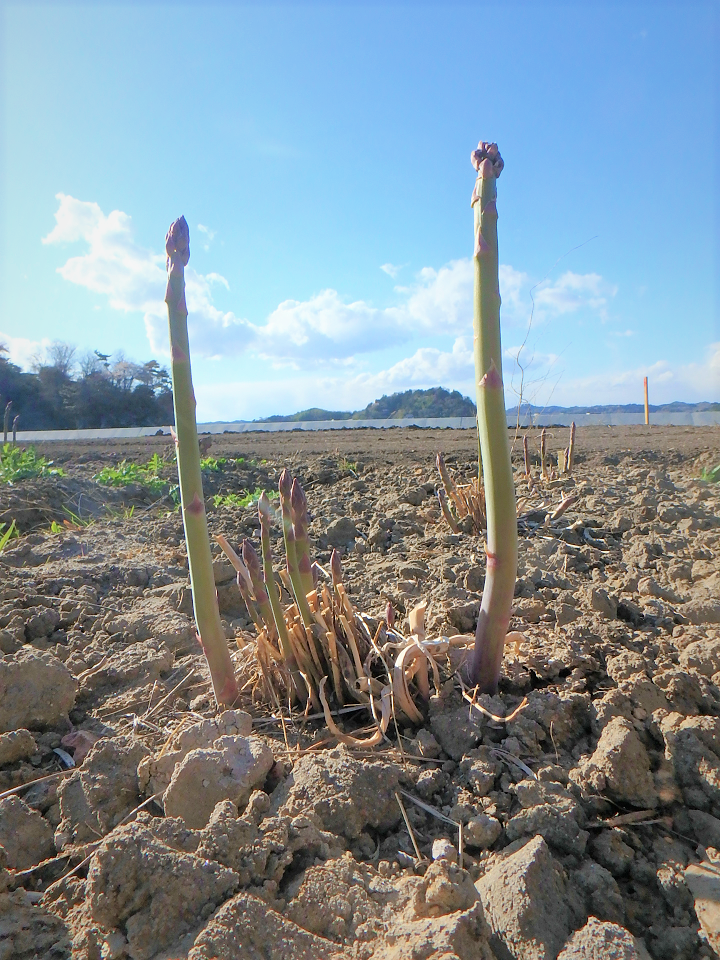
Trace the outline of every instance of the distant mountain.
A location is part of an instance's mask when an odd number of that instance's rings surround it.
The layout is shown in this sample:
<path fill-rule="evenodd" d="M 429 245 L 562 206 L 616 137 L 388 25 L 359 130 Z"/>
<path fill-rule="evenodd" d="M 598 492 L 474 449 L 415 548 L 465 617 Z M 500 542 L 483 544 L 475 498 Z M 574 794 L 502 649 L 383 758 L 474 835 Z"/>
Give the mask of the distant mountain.
<path fill-rule="evenodd" d="M 369 404 L 364 409 L 353 412 L 345 411 L 331 411 L 318 408 L 312 408 L 290 415 L 268 417 L 256 422 L 298 422 L 303 421 L 419 418 L 474 417 L 476 412 L 475 404 L 468 397 L 464 397 L 457 391 L 449 391 L 441 387 L 424 390 L 410 390 L 383 397 Z M 571 415 L 621 413 L 641 413 L 645 410 L 642 404 L 578 406 L 567 407 L 555 406 L 541 407 L 524 403 L 521 408 L 521 418 L 533 415 L 553 413 Z M 676 401 L 671 403 L 649 406 L 649 412 L 663 412 L 720 411 L 720 402 L 687 403 Z M 516 406 L 508 408 L 508 414 L 514 414 L 518 411 Z"/>

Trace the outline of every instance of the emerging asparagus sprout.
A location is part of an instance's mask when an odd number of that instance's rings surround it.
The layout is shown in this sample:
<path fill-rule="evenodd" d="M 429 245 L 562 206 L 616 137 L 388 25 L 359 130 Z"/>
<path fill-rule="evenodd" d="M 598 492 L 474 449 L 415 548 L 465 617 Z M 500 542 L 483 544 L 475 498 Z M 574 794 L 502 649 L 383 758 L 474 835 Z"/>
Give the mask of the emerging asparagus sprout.
<path fill-rule="evenodd" d="M 478 174 L 471 200 L 474 216 L 475 241 L 474 252 L 474 346 L 478 425 L 484 486 L 487 529 L 487 569 L 473 652 L 468 671 L 470 683 L 491 694 L 497 691 L 505 640 L 509 623 L 517 570 L 517 514 L 505 409 L 502 366 L 497 228 L 496 183 L 504 165 L 496 144 L 481 141 L 471 155 L 471 161 Z"/>
<path fill-rule="evenodd" d="M 176 447 L 182 513 L 186 539 L 193 603 L 198 636 L 209 666 L 215 697 L 219 705 L 230 706 L 237 700 L 238 691 L 229 649 L 220 618 L 215 586 L 203 493 L 195 409 L 195 398 L 192 384 L 185 293 L 184 269 L 189 259 L 189 230 L 185 218 L 181 217 L 170 226 L 166 239 L 168 281 L 165 300 L 168 308 Z"/>
<path fill-rule="evenodd" d="M 271 554 L 270 529 L 275 513 L 265 493 L 258 502 L 263 560 L 262 572 L 255 549 L 245 540 L 239 557 L 223 536 L 216 539 L 238 573 L 238 583 L 257 630 L 255 655 L 258 671 L 257 681 L 265 702 L 298 704 L 302 708 L 323 709 L 329 731 L 344 743 L 368 747 L 381 743 L 394 710 L 415 724 L 421 721 L 430 695 L 429 669 L 436 689 L 441 686 L 437 660 L 444 662 L 455 647 L 463 653 L 468 644 L 467 636 L 425 638 L 425 603 L 408 612 L 409 637 L 394 629 L 395 611 L 389 603 L 385 619 L 369 628 L 368 620 L 355 610 L 345 588 L 340 554 L 333 550 L 327 572 L 311 561 L 306 496 L 299 482 L 285 470 L 279 479 L 280 509 L 287 568 L 279 573 L 287 594 L 284 602 L 276 581 Z M 374 721 L 374 732 L 362 739 L 343 733 L 331 717 L 328 696 L 339 706 L 352 702 L 368 706 Z M 328 581 L 304 591 L 314 568 Z"/>

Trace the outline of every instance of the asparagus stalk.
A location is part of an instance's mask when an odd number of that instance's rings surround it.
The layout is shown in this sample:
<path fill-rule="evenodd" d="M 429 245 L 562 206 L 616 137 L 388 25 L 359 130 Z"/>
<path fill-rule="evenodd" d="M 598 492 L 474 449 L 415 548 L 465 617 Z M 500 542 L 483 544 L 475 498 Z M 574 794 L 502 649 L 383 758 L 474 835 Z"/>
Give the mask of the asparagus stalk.
<path fill-rule="evenodd" d="M 546 429 L 543 427 L 541 434 L 540 442 L 541 456 L 541 476 L 543 480 L 547 480 L 546 459 Z"/>
<path fill-rule="evenodd" d="M 286 556 L 286 563 L 298 609 L 306 627 L 311 627 L 314 621 L 299 573 L 294 529 L 293 529 L 291 509 L 291 489 L 292 485 L 289 471 L 284 469 L 279 479 L 279 488 Z"/>
<path fill-rule="evenodd" d="M 294 679 L 297 672 L 297 666 L 289 638 L 277 584 L 274 577 L 271 552 L 270 536 L 271 516 L 272 508 L 264 490 L 258 502 L 258 510 L 261 527 L 261 538 L 264 580 L 278 633 L 280 646 L 286 663 Z M 299 682 L 295 684 L 299 696 L 303 696 L 304 686 L 300 677 Z"/>
<path fill-rule="evenodd" d="M 471 683 L 479 686 L 481 692 L 495 693 L 497 689 L 515 585 L 517 566 L 517 527 L 515 494 L 507 430 L 502 371 L 496 193 L 496 181 L 504 166 L 496 144 L 480 142 L 470 158 L 478 174 L 471 202 L 474 212 L 475 239 L 474 260 L 474 345 L 477 399 L 478 424 L 486 503 L 487 531 L 487 572 L 476 632 L 475 646 L 468 670 Z"/>
<path fill-rule="evenodd" d="M 254 595 L 260 615 L 265 625 L 269 638 L 274 641 L 276 635 L 276 627 L 274 613 L 270 601 L 259 559 L 255 550 L 249 540 L 245 539 L 242 544 L 241 555 L 250 577 Z"/>
<path fill-rule="evenodd" d="M 192 383 L 187 323 L 187 309 L 185 297 L 184 268 L 189 259 L 189 230 L 185 218 L 181 217 L 171 225 L 166 238 L 168 280 L 165 298 L 168 308 L 173 396 L 175 418 L 176 450 L 182 511 L 187 547 L 194 611 L 199 639 L 209 666 L 215 696 L 219 705 L 231 706 L 239 695 L 229 649 L 220 619 L 203 495 L 195 409 L 195 398 Z"/>
<path fill-rule="evenodd" d="M 308 522 L 307 501 L 305 493 L 297 478 L 294 478 L 292 485 L 290 499 L 292 521 L 295 540 L 298 570 L 303 590 L 306 595 L 315 589 L 315 585 L 309 553 L 309 541 L 307 531 Z"/>

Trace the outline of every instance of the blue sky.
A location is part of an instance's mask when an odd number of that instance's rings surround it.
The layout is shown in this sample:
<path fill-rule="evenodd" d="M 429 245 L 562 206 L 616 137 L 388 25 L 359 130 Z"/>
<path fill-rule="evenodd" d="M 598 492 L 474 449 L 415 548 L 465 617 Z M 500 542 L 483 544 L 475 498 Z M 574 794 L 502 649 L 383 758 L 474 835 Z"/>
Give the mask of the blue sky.
<path fill-rule="evenodd" d="M 182 212 L 191 226 L 191 258 L 187 276 L 193 368 L 200 420 L 247 419 L 314 406 L 355 410 L 384 393 L 439 384 L 473 396 L 471 288 L 472 218 L 469 202 L 475 175 L 468 158 L 478 139 L 497 140 L 506 163 L 498 187 L 504 367 L 508 405 L 518 386 L 517 348 L 526 371 L 525 396 L 537 403 L 641 402 L 643 375 L 649 375 L 651 402 L 720 399 L 720 330 L 717 301 L 718 4 L 686 1 L 682 4 L 371 4 L 200 5 L 5 3 L 3 11 L 0 339 L 23 366 L 53 339 L 134 359 L 167 361 L 163 246 L 167 225 Z"/>

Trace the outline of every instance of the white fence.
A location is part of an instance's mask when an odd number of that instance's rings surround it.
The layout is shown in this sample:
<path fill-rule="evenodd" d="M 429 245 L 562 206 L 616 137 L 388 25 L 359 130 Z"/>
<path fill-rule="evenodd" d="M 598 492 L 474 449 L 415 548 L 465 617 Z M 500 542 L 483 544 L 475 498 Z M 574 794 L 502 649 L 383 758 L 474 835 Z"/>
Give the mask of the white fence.
<path fill-rule="evenodd" d="M 240 421 L 205 423 L 198 424 L 198 433 L 205 434 L 294 431 L 298 430 L 311 431 L 357 429 L 421 428 L 426 429 L 475 429 L 475 417 L 457 417 L 453 418 L 417 418 L 280 422 L 265 423 Z M 130 439 L 170 433 L 171 426 L 75 430 L 19 431 L 17 437 L 20 442 L 50 441 L 55 440 Z M 569 414 L 551 413 L 521 418 L 521 426 L 547 426 L 554 425 L 569 426 L 574 420 L 578 427 L 589 426 L 643 425 L 645 416 L 641 413 Z M 651 413 L 650 417 L 651 425 L 720 426 L 720 411 Z M 515 427 L 516 413 L 507 413 L 508 427 Z"/>

